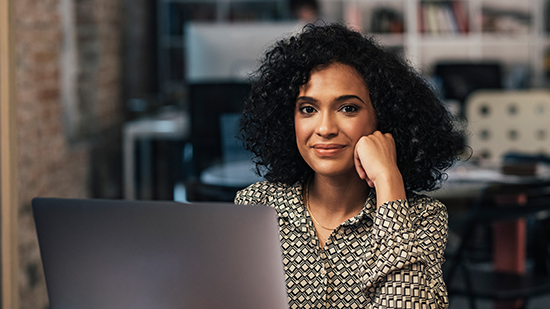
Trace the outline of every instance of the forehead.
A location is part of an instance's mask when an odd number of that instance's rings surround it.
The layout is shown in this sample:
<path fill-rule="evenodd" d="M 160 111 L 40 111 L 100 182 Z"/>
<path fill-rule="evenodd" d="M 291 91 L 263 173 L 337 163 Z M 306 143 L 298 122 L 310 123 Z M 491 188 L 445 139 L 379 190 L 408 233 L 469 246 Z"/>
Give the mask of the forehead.
<path fill-rule="evenodd" d="M 309 92 L 325 92 L 333 90 L 348 92 L 361 92 L 368 96 L 368 88 L 363 78 L 355 68 L 349 65 L 336 62 L 337 63 L 332 63 L 318 66 L 311 70 L 309 78 L 306 84 L 302 85 L 300 88 L 300 93 Z"/>
<path fill-rule="evenodd" d="M 332 62 L 330 63 L 322 64 L 315 67 L 311 70 L 310 74 L 311 74 L 325 70 L 340 70 L 349 74 L 351 74 L 360 79 L 362 79 L 362 77 L 356 69 L 352 66 L 344 63 L 338 62 Z"/>

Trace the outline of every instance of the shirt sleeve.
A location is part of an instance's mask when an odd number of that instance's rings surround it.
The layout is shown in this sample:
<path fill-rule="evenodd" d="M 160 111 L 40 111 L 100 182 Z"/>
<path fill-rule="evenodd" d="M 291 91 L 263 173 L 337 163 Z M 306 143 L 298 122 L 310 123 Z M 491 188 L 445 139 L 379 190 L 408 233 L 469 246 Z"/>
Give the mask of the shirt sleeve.
<path fill-rule="evenodd" d="M 237 192 L 235 197 L 234 199 L 234 203 L 237 204 L 247 204 L 246 193 L 241 190 Z"/>
<path fill-rule="evenodd" d="M 265 193 L 265 185 L 261 182 L 255 183 L 244 189 L 237 192 L 234 201 L 235 204 L 253 205 L 256 204 L 266 204 Z"/>
<path fill-rule="evenodd" d="M 399 200 L 385 203 L 378 209 L 374 218 L 370 242 L 372 247 L 367 249 L 367 253 L 360 262 L 361 266 L 359 274 L 362 282 L 363 292 L 372 300 L 374 308 L 448 308 L 448 300 L 446 288 L 443 280 L 441 266 L 444 261 L 444 253 L 447 236 L 447 214 L 445 206 L 438 201 L 426 197 L 417 199 L 414 211 L 410 209 L 409 200 Z M 411 211 L 419 212 L 412 221 Z"/>

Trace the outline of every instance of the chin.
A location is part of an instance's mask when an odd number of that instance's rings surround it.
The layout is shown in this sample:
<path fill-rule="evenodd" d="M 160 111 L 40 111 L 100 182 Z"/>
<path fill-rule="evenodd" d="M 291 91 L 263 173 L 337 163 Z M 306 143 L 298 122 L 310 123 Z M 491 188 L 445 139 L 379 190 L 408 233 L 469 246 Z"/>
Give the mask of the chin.
<path fill-rule="evenodd" d="M 354 166 L 350 169 L 349 167 L 345 168 L 341 167 L 323 167 L 313 168 L 314 172 L 319 175 L 327 177 L 339 177 L 346 176 L 350 177 L 350 176 L 354 175 L 358 177 L 358 175 L 355 170 Z"/>

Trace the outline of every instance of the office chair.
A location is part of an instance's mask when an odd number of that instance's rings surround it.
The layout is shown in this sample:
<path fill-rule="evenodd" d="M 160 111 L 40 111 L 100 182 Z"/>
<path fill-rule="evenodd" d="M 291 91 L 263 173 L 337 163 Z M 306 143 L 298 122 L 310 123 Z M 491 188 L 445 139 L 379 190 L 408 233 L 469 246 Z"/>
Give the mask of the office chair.
<path fill-rule="evenodd" d="M 488 299 L 500 302 L 514 302 L 515 308 L 526 308 L 528 300 L 533 297 L 550 293 L 550 256 L 549 252 L 550 236 L 549 232 L 550 214 L 550 182 L 526 184 L 496 184 L 488 187 L 476 202 L 466 216 L 455 221 L 450 220 L 450 228 L 459 231 L 460 239 L 456 252 L 447 255 L 448 262 L 444 271 L 444 276 L 451 299 L 456 295 L 467 296 L 470 308 L 476 308 L 476 299 Z M 493 227 L 493 238 L 498 233 L 505 233 L 510 232 L 509 227 L 518 225 L 527 228 L 519 231 L 527 231 L 528 236 L 519 234 L 516 238 L 521 249 L 504 258 L 513 259 L 514 264 L 511 268 L 508 260 L 505 264 L 493 261 L 493 265 L 486 264 L 482 267 L 479 262 L 472 259 L 475 253 L 471 245 L 475 240 L 476 230 L 489 226 Z M 492 244 L 493 254 L 497 254 L 502 247 L 508 247 L 508 243 L 496 242 Z M 507 238 L 506 242 L 514 241 Z"/>
<path fill-rule="evenodd" d="M 195 174 L 198 175 L 203 170 L 214 163 L 222 161 L 222 155 L 221 120 L 221 115 L 232 113 L 241 113 L 243 104 L 250 91 L 251 85 L 245 82 L 209 82 L 207 83 L 195 83 L 189 85 L 189 94 L 191 125 L 191 142 L 193 145 L 193 160 L 196 167 Z"/>
<path fill-rule="evenodd" d="M 473 149 L 473 156 L 496 164 L 500 164 L 504 155 L 510 152 L 520 152 L 528 154 L 550 154 L 550 104 L 550 91 L 540 90 L 514 91 L 480 90 L 469 96 L 466 103 L 466 115 L 470 133 L 467 137 L 467 144 Z"/>
<path fill-rule="evenodd" d="M 244 101 L 250 92 L 251 85 L 247 82 L 205 82 L 203 83 L 193 83 L 189 85 L 189 93 L 191 124 L 190 148 L 192 152 L 189 161 L 186 165 L 190 171 L 185 182 L 186 192 L 188 201 L 216 201 L 229 202 L 233 201 L 236 192 L 245 187 L 239 186 L 212 185 L 201 182 L 201 173 L 210 166 L 224 162 L 229 156 L 224 150 L 231 146 L 236 149 L 237 144 L 226 145 L 224 134 L 235 136 L 238 132 L 238 128 L 223 128 L 224 122 L 232 126 L 236 125 L 234 115 L 240 115 Z"/>

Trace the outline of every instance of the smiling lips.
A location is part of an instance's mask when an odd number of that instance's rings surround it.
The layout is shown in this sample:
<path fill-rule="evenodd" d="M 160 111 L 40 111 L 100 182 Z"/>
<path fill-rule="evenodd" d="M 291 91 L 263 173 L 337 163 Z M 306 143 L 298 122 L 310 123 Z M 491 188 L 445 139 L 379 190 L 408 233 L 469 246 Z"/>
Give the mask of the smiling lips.
<path fill-rule="evenodd" d="M 314 144 L 312 148 L 314 149 L 316 153 L 322 156 L 328 156 L 335 155 L 342 151 L 346 146 L 347 145 L 335 144 Z"/>

